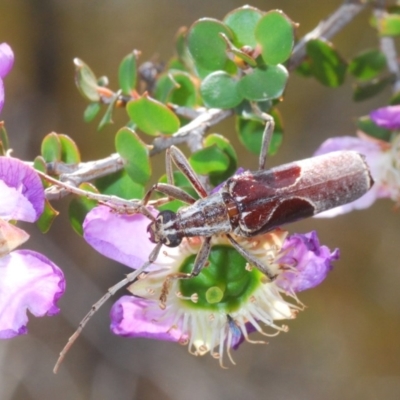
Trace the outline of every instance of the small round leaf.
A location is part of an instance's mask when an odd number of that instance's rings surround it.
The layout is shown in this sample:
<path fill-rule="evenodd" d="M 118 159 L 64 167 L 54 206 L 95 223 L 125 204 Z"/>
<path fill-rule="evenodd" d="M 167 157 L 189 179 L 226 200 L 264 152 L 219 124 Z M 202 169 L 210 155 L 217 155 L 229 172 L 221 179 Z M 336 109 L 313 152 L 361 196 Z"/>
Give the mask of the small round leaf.
<path fill-rule="evenodd" d="M 98 86 L 97 79 L 95 75 L 92 71 L 87 64 L 86 64 L 81 60 L 75 57 L 74 61 L 75 67 L 75 82 L 82 96 L 92 102 L 96 102 L 100 100 L 100 96 L 98 92 Z"/>
<path fill-rule="evenodd" d="M 371 81 L 366 83 L 358 84 L 354 85 L 353 98 L 354 101 L 363 101 L 375 96 L 383 91 L 386 87 L 392 83 L 392 79 L 389 77 L 379 79 L 375 79 Z"/>
<path fill-rule="evenodd" d="M 89 211 L 97 205 L 97 202 L 84 197 L 75 198 L 70 202 L 68 211 L 70 223 L 75 232 L 82 236 L 83 234 L 83 230 L 82 225 L 86 216 Z M 83 183 L 78 187 L 81 189 L 89 192 L 98 193 L 97 189 L 93 185 L 89 183 Z"/>
<path fill-rule="evenodd" d="M 129 101 L 126 107 L 127 112 L 130 118 L 144 133 L 155 136 L 161 134 L 173 134 L 180 128 L 180 122 L 177 116 L 166 106 L 162 103 L 148 97 L 141 97 L 143 98 Z"/>
<path fill-rule="evenodd" d="M 90 103 L 86 108 L 84 112 L 84 121 L 87 122 L 91 122 L 96 116 L 99 112 L 101 108 L 100 104 L 96 102 L 94 103 Z"/>
<path fill-rule="evenodd" d="M 263 69 L 258 68 L 253 70 L 253 71 L 242 78 L 237 85 L 239 94 L 245 98 L 252 101 L 261 101 L 278 98 L 282 95 L 285 88 L 288 77 L 288 73 L 286 69 L 283 65 L 279 65 L 275 66 L 271 65 Z"/>
<path fill-rule="evenodd" d="M 236 117 L 236 127 L 241 143 L 245 146 L 247 150 L 254 154 L 260 154 L 261 144 L 265 127 L 265 123 L 259 120 L 253 119 L 246 119 L 242 117 Z M 276 153 L 283 141 L 283 130 L 282 121 L 279 113 L 275 109 L 269 113 L 274 118 L 275 124 L 275 128 L 269 147 L 268 154 L 273 155 Z"/>
<path fill-rule="evenodd" d="M 196 86 L 189 74 L 183 71 L 171 70 L 160 76 L 157 81 L 154 94 L 155 94 L 156 99 L 164 103 L 170 103 L 182 106 L 193 107 L 197 104 L 197 95 Z"/>
<path fill-rule="evenodd" d="M 62 161 L 68 164 L 76 164 L 81 162 L 80 153 L 78 148 L 75 142 L 68 136 L 64 134 L 59 134 L 58 137 L 60 141 L 61 145 L 61 161 Z"/>
<path fill-rule="evenodd" d="M 143 142 L 140 139 L 135 133 L 135 132 L 127 128 L 122 128 L 116 133 L 115 142 L 116 150 L 124 160 L 125 164 L 125 170 L 131 179 L 138 184 L 145 185 L 151 177 L 151 165 L 150 163 L 148 146 Z"/>
<path fill-rule="evenodd" d="M 50 229 L 53 222 L 56 217 L 58 216 L 59 212 L 53 208 L 50 202 L 46 199 L 45 201 L 45 205 L 43 213 L 41 215 L 37 221 L 36 224 L 39 229 L 42 233 L 47 233 Z"/>
<path fill-rule="evenodd" d="M 119 84 L 123 94 L 130 95 L 132 90 L 134 90 L 136 86 L 137 76 L 137 52 L 133 50 L 133 52 L 124 57 L 119 67 Z"/>
<path fill-rule="evenodd" d="M 212 145 L 212 146 L 204 148 L 192 154 L 189 159 L 190 164 L 193 168 L 197 174 L 204 175 L 214 172 L 220 172 L 224 171 L 228 168 L 229 164 L 229 159 L 227 155 L 216 145 Z"/>
<path fill-rule="evenodd" d="M 369 116 L 362 116 L 364 117 L 360 117 L 357 121 L 357 128 L 368 135 L 384 141 L 390 141 L 391 135 L 391 131 L 387 129 L 377 126 L 372 120 Z"/>
<path fill-rule="evenodd" d="M 224 109 L 227 109 L 235 107 L 243 101 L 243 97 L 238 93 L 237 88 L 238 80 L 230 75 L 223 71 L 216 71 L 205 78 L 201 83 L 200 92 L 204 102 L 208 107 L 212 107 Z"/>
<path fill-rule="evenodd" d="M 205 138 L 203 142 L 205 147 L 216 145 L 220 150 L 222 150 L 229 160 L 229 164 L 225 171 L 219 172 L 213 172 L 209 174 L 210 182 L 215 186 L 216 186 L 224 181 L 234 174 L 237 169 L 237 156 L 235 151 L 228 139 L 221 135 L 217 134 L 210 134 Z"/>
<path fill-rule="evenodd" d="M 255 36 L 262 49 L 262 57 L 265 63 L 269 65 L 276 65 L 285 62 L 290 56 L 294 42 L 294 37 L 293 22 L 281 11 L 276 10 L 269 12 L 262 17 L 255 28 Z"/>
<path fill-rule="evenodd" d="M 42 142 L 41 147 L 41 154 L 47 163 L 52 162 L 61 161 L 61 143 L 59 137 L 55 132 L 51 132 L 45 136 Z"/>
<path fill-rule="evenodd" d="M 227 14 L 224 18 L 223 21 L 232 31 L 234 33 L 234 37 L 233 41 L 234 45 L 240 48 L 244 46 L 250 46 L 251 48 L 255 48 L 257 44 L 254 32 L 257 24 L 259 20 L 260 20 L 264 13 L 256 8 L 246 5 L 236 9 Z"/>
<path fill-rule="evenodd" d="M 385 68 L 386 64 L 386 60 L 384 54 L 380 51 L 376 49 L 371 49 L 363 52 L 354 57 L 349 64 L 348 69 L 351 74 L 357 78 L 361 80 L 369 80 L 374 78 Z"/>
<path fill-rule="evenodd" d="M 324 41 L 319 39 L 314 39 L 307 42 L 306 50 L 310 60 L 310 68 L 312 73 L 317 80 L 324 85 L 330 87 L 339 87 L 344 81 L 347 68 L 347 64 L 333 47 L 330 43 Z"/>
<path fill-rule="evenodd" d="M 133 182 L 125 170 L 121 170 L 112 174 L 96 179 L 96 186 L 100 192 L 104 194 L 117 196 L 121 198 L 129 200 L 132 199 L 140 199 L 144 197 L 145 191 L 144 186 L 138 183 Z"/>
<path fill-rule="evenodd" d="M 226 49 L 226 45 L 224 39 L 218 34 L 223 33 L 230 39 L 234 38 L 230 29 L 225 24 L 215 19 L 205 18 L 197 21 L 191 26 L 188 32 L 187 39 L 188 48 L 196 65 L 201 68 L 209 71 L 224 70 L 228 61 L 229 61 L 225 51 Z"/>

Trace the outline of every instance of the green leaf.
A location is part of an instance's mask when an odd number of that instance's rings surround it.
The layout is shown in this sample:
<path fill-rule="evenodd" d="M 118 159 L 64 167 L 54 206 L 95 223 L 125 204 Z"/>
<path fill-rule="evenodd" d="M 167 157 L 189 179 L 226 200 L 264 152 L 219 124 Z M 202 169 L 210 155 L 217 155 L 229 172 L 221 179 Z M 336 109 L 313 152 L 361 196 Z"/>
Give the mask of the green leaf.
<path fill-rule="evenodd" d="M 376 49 L 371 49 L 363 52 L 354 57 L 349 64 L 348 68 L 349 72 L 357 78 L 361 80 L 369 80 L 376 77 L 386 66 L 386 61 L 385 57 L 382 52 Z"/>
<path fill-rule="evenodd" d="M 178 117 L 165 105 L 155 100 L 148 97 L 141 97 L 143 98 L 132 100 L 127 103 L 126 109 L 130 118 L 144 133 L 155 136 L 161 133 L 166 135 L 175 133 L 179 130 L 180 124 Z"/>
<path fill-rule="evenodd" d="M 191 77 L 187 72 L 175 70 L 171 70 L 166 73 L 161 75 L 157 80 L 154 94 L 156 99 L 164 103 L 170 103 L 182 106 L 193 107 L 197 104 L 197 93 L 196 86 Z"/>
<path fill-rule="evenodd" d="M 208 107 L 212 107 L 224 109 L 227 109 L 235 107 L 243 101 L 243 97 L 238 93 L 237 88 L 238 80 L 230 75 L 223 71 L 216 71 L 205 78 L 202 82 L 200 88 L 200 92 L 204 102 Z"/>
<path fill-rule="evenodd" d="M 210 71 L 225 70 L 229 60 L 226 54 L 226 45 L 224 39 L 218 34 L 223 33 L 231 40 L 233 37 L 233 32 L 224 24 L 216 19 L 204 18 L 195 22 L 190 28 L 187 35 L 187 42 L 189 51 L 197 67 Z"/>
<path fill-rule="evenodd" d="M 47 170 L 46 162 L 42 156 L 36 156 L 33 163 L 34 170 L 35 169 L 46 174 Z"/>
<path fill-rule="evenodd" d="M 394 93 L 390 99 L 389 104 L 392 105 L 396 105 L 400 104 L 400 91 L 399 91 L 395 93 Z"/>
<path fill-rule="evenodd" d="M 132 91 L 136 88 L 137 76 L 137 58 L 138 52 L 134 50 L 133 52 L 124 57 L 119 67 L 119 85 L 122 90 L 122 93 L 126 95 L 130 95 Z"/>
<path fill-rule="evenodd" d="M 237 169 L 237 156 L 235 151 L 233 147 L 230 143 L 228 139 L 221 135 L 217 134 L 210 134 L 205 138 L 203 142 L 205 147 L 216 145 L 227 156 L 229 160 L 229 164 L 225 171 L 221 172 L 211 172 L 209 175 L 210 181 L 212 185 L 216 186 L 224 181 L 233 175 Z"/>
<path fill-rule="evenodd" d="M 223 21 L 232 31 L 234 35 L 233 44 L 239 48 L 245 46 L 249 46 L 254 49 L 257 44 L 254 32 L 258 21 L 260 20 L 264 13 L 256 8 L 246 5 L 236 9 L 227 14 L 224 18 Z"/>
<path fill-rule="evenodd" d="M 83 97 L 92 102 L 97 102 L 100 100 L 100 96 L 98 92 L 98 87 L 97 78 L 89 67 L 81 60 L 75 57 L 74 61 L 75 67 L 75 82 L 79 90 Z"/>
<path fill-rule="evenodd" d="M 375 124 L 369 116 L 363 116 L 358 119 L 356 124 L 358 129 L 367 134 L 378 139 L 386 141 L 390 141 L 391 135 L 391 131 L 380 127 Z"/>
<path fill-rule="evenodd" d="M 379 20 L 377 26 L 378 31 L 381 36 L 398 36 L 400 33 L 400 15 L 398 14 L 386 14 L 380 19 Z"/>
<path fill-rule="evenodd" d="M 61 161 L 62 161 L 68 164 L 77 164 L 81 162 L 80 153 L 78 148 L 75 142 L 68 136 L 64 134 L 59 134 L 58 137 L 60 141 L 61 147 Z"/>
<path fill-rule="evenodd" d="M 239 136 L 239 139 L 246 149 L 252 153 L 259 155 L 261 147 L 262 139 L 266 123 L 258 119 L 246 119 L 242 117 L 236 117 L 236 130 Z M 273 155 L 276 153 L 283 141 L 283 127 L 280 114 L 275 109 L 269 113 L 274 119 L 275 123 L 275 127 L 269 148 L 268 154 Z"/>
<path fill-rule="evenodd" d="M 116 150 L 124 160 L 125 164 L 124 167 L 126 172 L 133 181 L 141 185 L 145 185 L 151 177 L 151 165 L 150 163 L 148 146 L 143 142 L 140 139 L 135 132 L 127 128 L 122 128 L 116 133 L 115 142 Z"/>
<path fill-rule="evenodd" d="M 96 186 L 100 192 L 104 194 L 117 196 L 128 200 L 133 199 L 139 199 L 143 198 L 145 193 L 145 189 L 143 185 L 133 182 L 125 170 L 121 170 L 114 173 L 97 179 L 96 182 Z"/>
<path fill-rule="evenodd" d="M 117 92 L 111 99 L 109 103 L 105 113 L 102 118 L 98 126 L 98 127 L 99 132 L 105 126 L 113 123 L 112 116 L 116 102 L 120 93 L 121 92 Z"/>
<path fill-rule="evenodd" d="M 87 214 L 87 213 L 97 205 L 97 202 L 84 197 L 75 198 L 70 202 L 69 207 L 68 214 L 69 212 L 69 218 L 71 225 L 75 232 L 82 236 L 83 234 L 83 230 L 82 225 Z M 87 183 L 83 183 L 78 187 L 81 189 L 89 192 L 98 193 L 97 189 L 91 184 Z"/>
<path fill-rule="evenodd" d="M 9 142 L 7 133 L 4 122 L 2 121 L 0 121 L 0 143 L 2 150 L 2 154 L 4 155 L 9 148 Z"/>
<path fill-rule="evenodd" d="M 87 122 L 91 122 L 96 116 L 99 112 L 101 108 L 100 104 L 96 102 L 94 103 L 90 103 L 86 108 L 84 112 L 84 121 Z"/>
<path fill-rule="evenodd" d="M 46 198 L 45 202 L 45 205 L 44 210 L 40 217 L 39 218 L 36 223 L 39 230 L 43 233 L 47 233 L 50 229 L 53 222 L 56 217 L 58 216 L 59 212 L 53 208 L 49 201 Z"/>
<path fill-rule="evenodd" d="M 353 101 L 363 101 L 372 97 L 378 94 L 384 90 L 392 81 L 392 79 L 388 77 L 381 79 L 375 79 L 368 83 L 356 84 L 354 85 L 353 96 Z"/>
<path fill-rule="evenodd" d="M 41 146 L 41 154 L 47 163 L 52 162 L 61 161 L 61 143 L 59 137 L 56 133 L 53 132 L 46 135 L 43 140 Z"/>
<path fill-rule="evenodd" d="M 285 88 L 288 77 L 288 73 L 285 67 L 281 65 L 274 66 L 270 65 L 265 69 L 255 69 L 240 80 L 237 85 L 238 91 L 240 95 L 249 100 L 256 101 L 261 101 L 278 98 L 282 95 Z"/>
<path fill-rule="evenodd" d="M 312 73 L 317 80 L 324 85 L 330 87 L 338 87 L 344 82 L 347 66 L 346 62 L 342 59 L 338 52 L 333 48 L 331 44 L 319 39 L 314 39 L 307 42 L 306 49 L 310 62 L 310 68 Z"/>
<path fill-rule="evenodd" d="M 213 172 L 222 172 L 226 170 L 229 165 L 229 158 L 216 144 L 209 147 L 204 148 L 192 154 L 189 158 L 190 164 L 196 173 L 202 175 L 206 175 Z"/>
<path fill-rule="evenodd" d="M 295 70 L 296 72 L 304 77 L 310 77 L 313 75 L 311 69 L 311 65 L 309 60 L 304 60 Z"/>
<path fill-rule="evenodd" d="M 281 11 L 278 10 L 274 11 L 270 11 L 261 18 L 256 27 L 255 32 L 256 41 L 261 45 L 262 51 L 262 57 L 265 63 L 269 65 L 277 65 L 286 61 L 290 56 L 294 42 L 294 37 L 293 22 Z"/>

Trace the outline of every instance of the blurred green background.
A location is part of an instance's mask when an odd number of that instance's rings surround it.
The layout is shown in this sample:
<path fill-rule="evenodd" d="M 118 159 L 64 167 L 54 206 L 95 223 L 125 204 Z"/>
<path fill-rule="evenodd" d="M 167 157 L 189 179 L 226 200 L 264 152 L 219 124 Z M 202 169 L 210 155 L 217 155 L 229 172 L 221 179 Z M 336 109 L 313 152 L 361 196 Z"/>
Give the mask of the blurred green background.
<path fill-rule="evenodd" d="M 98 255 L 72 231 L 64 214 L 56 221 L 49 235 L 41 235 L 33 227 L 28 247 L 44 253 L 65 271 L 68 290 L 60 302 L 61 314 L 52 318 L 30 318 L 28 335 L 0 342 L 0 400 L 55 399 L 191 399 L 325 399 L 400 399 L 400 268 L 400 217 L 390 201 L 380 201 L 370 209 L 329 220 L 310 219 L 287 227 L 292 232 L 306 232 L 317 228 L 322 243 L 341 250 L 342 257 L 326 281 L 317 288 L 298 296 L 308 306 L 296 319 L 288 322 L 290 332 L 271 339 L 268 346 L 244 344 L 234 355 L 237 365 L 224 370 L 209 356 L 198 358 L 189 355 L 186 348 L 176 344 L 140 339 L 123 339 L 110 334 L 108 314 L 111 301 L 93 318 L 55 376 L 52 369 L 60 350 L 90 307 L 109 287 L 122 278 L 128 269 Z M 72 58 L 78 57 L 87 62 L 98 76 L 107 75 L 115 89 L 117 82 L 117 68 L 122 57 L 135 48 L 142 51 L 141 62 L 150 59 L 167 60 L 172 53 L 174 35 L 179 27 L 190 24 L 200 17 L 222 18 L 229 11 L 244 4 L 237 0 L 129 0 L 0 0 L 0 42 L 7 41 L 15 51 L 15 66 L 5 81 L 6 101 L 1 117 L 6 123 L 15 157 L 28 160 L 38 154 L 42 137 L 52 131 L 68 134 L 79 144 L 84 161 L 103 157 L 114 151 L 113 134 L 127 120 L 123 112 L 116 113 L 115 125 L 97 133 L 95 123 L 84 124 L 82 114 L 86 104 L 74 86 Z M 331 136 L 355 134 L 354 118 L 386 104 L 389 91 L 370 101 L 355 105 L 351 100 L 351 82 L 336 90 L 329 90 L 313 80 L 307 80 L 292 74 L 284 101 L 279 108 L 285 121 L 285 141 L 278 155 L 268 161 L 270 166 L 310 156 L 321 142 Z M 250 4 L 264 10 L 279 8 L 300 24 L 298 32 L 301 37 L 337 7 L 341 1 L 293 0 L 259 0 Z M 375 33 L 367 24 L 369 13 L 363 12 L 333 40 L 345 57 L 378 44 Z M 255 170 L 258 160 L 238 146 L 240 165 Z M 234 138 L 233 121 L 229 120 L 211 130 Z M 164 156 L 160 155 L 154 161 L 157 177 L 164 171 Z M 69 200 L 64 200 L 54 206 L 65 212 Z"/>

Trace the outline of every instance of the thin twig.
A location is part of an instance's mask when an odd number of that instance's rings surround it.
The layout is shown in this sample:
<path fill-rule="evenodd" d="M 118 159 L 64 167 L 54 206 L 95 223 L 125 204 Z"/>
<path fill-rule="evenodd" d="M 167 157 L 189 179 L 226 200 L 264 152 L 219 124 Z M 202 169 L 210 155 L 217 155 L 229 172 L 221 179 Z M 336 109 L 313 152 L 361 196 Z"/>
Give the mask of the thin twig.
<path fill-rule="evenodd" d="M 329 39 L 335 35 L 357 16 L 367 5 L 360 0 L 346 0 L 343 4 L 326 19 L 320 22 L 317 27 L 307 34 L 296 44 L 291 57 L 288 63 L 288 69 L 293 70 L 298 66 L 299 66 L 306 56 L 306 45 L 309 40 L 320 38 Z"/>
<path fill-rule="evenodd" d="M 380 36 L 380 49 L 385 56 L 388 69 L 394 76 L 394 81 L 392 89 L 393 93 L 397 93 L 400 89 L 400 71 L 395 43 L 393 37 L 387 36 Z M 377 0 L 373 13 L 376 18 L 378 27 L 382 23 L 383 17 L 387 14 L 385 8 L 385 1 L 381 0 Z"/>

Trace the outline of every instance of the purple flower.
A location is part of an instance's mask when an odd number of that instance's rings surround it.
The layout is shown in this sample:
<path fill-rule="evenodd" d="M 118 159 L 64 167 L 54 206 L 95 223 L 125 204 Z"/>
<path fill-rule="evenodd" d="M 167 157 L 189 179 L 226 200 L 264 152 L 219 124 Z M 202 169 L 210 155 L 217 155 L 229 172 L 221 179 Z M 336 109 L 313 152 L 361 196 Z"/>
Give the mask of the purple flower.
<path fill-rule="evenodd" d="M 10 71 L 13 65 L 14 61 L 14 55 L 12 50 L 9 45 L 5 43 L 1 43 L 0 46 L 0 113 L 2 109 L 4 104 L 4 90 L 3 79 Z"/>
<path fill-rule="evenodd" d="M 370 113 L 370 116 L 374 123 L 380 127 L 391 130 L 396 130 L 400 129 L 400 105 L 396 105 L 390 106 L 380 108 L 375 110 Z"/>
<path fill-rule="evenodd" d="M 359 137 L 353 137 L 347 136 L 330 138 L 323 143 L 313 155 L 319 155 L 339 150 L 353 150 L 357 151 L 365 156 L 375 183 L 369 191 L 360 198 L 353 202 L 324 212 L 317 215 L 316 217 L 333 217 L 337 215 L 349 212 L 356 209 L 362 209 L 370 207 L 378 198 L 390 198 L 397 202 L 400 202 L 400 160 L 398 156 L 399 136 L 389 143 L 378 140 L 363 134 Z"/>
<path fill-rule="evenodd" d="M 65 283 L 62 271 L 52 262 L 42 254 L 29 250 L 13 250 L 28 239 L 29 235 L 7 221 L 14 220 L 20 220 L 30 222 L 35 222 L 43 212 L 45 199 L 43 186 L 38 176 L 33 169 L 16 159 L 8 157 L 0 157 L 0 298 L 0 338 L 5 339 L 26 333 L 28 320 L 27 313 L 28 309 L 35 316 L 53 315 L 58 313 L 57 301 L 65 291 Z"/>
<path fill-rule="evenodd" d="M 281 251 L 283 255 L 279 258 L 279 262 L 292 268 L 282 273 L 277 280 L 277 284 L 283 289 L 287 291 L 298 292 L 312 288 L 318 285 L 322 282 L 333 267 L 332 262 L 339 259 L 339 250 L 335 249 L 332 253 L 326 246 L 320 246 L 319 240 L 315 231 L 305 234 L 295 234 L 287 238 L 283 246 Z"/>
<path fill-rule="evenodd" d="M 253 331 L 263 332 L 263 324 L 278 332 L 287 330 L 286 325 L 278 325 L 275 321 L 294 318 L 300 308 L 284 299 L 284 294 L 297 301 L 295 293 L 321 283 L 331 268 L 331 262 L 338 258 L 338 251 L 331 252 L 324 246 L 320 246 L 315 232 L 305 235 L 295 235 L 288 237 L 286 231 L 277 229 L 272 232 L 252 238 L 234 237 L 243 247 L 271 269 L 279 277 L 273 282 L 258 270 L 250 266 L 236 251 L 224 235 L 213 237 L 208 268 L 197 277 L 190 280 L 172 280 L 166 303 L 161 308 L 159 301 L 167 275 L 189 270 L 202 242 L 201 238 L 184 239 L 179 247 L 173 248 L 163 247 L 157 259 L 146 274 L 141 275 L 128 289 L 133 295 L 121 297 L 113 306 L 111 312 L 111 329 L 115 334 L 126 337 L 144 337 L 188 344 L 190 353 L 202 355 L 208 352 L 222 360 L 225 351 L 231 360 L 230 350 L 237 347 Z M 146 227 L 150 222 L 142 215 L 118 215 L 105 206 L 99 206 L 88 214 L 84 223 L 84 238 L 104 255 L 137 269 L 144 264 L 154 246 L 147 237 Z"/>

